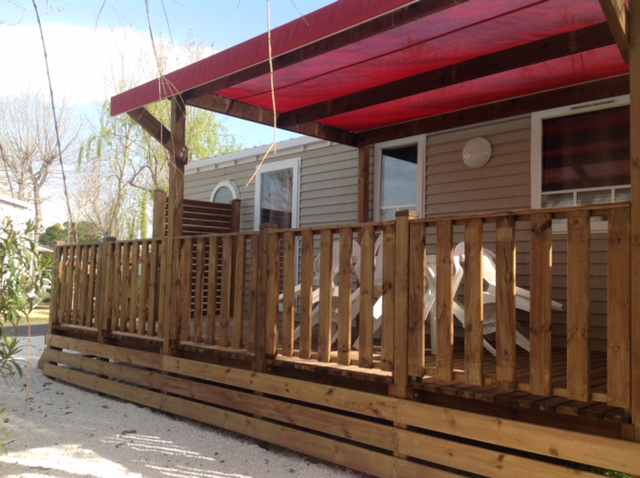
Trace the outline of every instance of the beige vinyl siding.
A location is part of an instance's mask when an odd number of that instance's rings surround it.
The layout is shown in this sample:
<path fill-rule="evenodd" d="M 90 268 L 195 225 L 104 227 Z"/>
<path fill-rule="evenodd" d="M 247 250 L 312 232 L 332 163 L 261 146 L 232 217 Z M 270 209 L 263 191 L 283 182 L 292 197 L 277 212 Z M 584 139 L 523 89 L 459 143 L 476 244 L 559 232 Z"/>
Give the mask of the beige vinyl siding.
<path fill-rule="evenodd" d="M 357 205 L 358 153 L 357 149 L 346 146 L 324 142 L 317 142 L 283 152 L 272 158 L 268 158 L 266 162 L 271 164 L 288 159 L 300 158 L 300 180 L 299 221 L 300 227 L 309 227 L 351 223 L 357 222 Z M 259 160 L 249 162 L 241 159 L 233 163 L 223 163 L 214 169 L 207 167 L 200 172 L 189 171 L 185 178 L 185 198 L 208 201 L 215 186 L 222 180 L 232 180 L 239 189 L 241 203 L 241 230 L 250 231 L 254 229 L 255 179 L 249 186 L 245 185 L 255 170 Z"/>

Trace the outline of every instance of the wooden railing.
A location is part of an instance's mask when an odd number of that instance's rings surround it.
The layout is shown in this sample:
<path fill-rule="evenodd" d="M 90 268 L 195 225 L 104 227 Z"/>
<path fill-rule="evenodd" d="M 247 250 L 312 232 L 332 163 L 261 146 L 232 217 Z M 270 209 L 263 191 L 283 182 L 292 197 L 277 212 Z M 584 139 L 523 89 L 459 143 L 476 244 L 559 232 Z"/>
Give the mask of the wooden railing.
<path fill-rule="evenodd" d="M 124 334 L 146 339 L 171 341 L 171 350 L 182 347 L 242 351 L 252 358 L 254 370 L 266 370 L 269 363 L 298 361 L 308 365 L 357 368 L 361 376 L 384 375 L 392 384 L 392 394 L 403 396 L 419 381 L 440 380 L 526 391 L 543 397 L 557 395 L 585 402 L 596 400 L 621 408 L 630 408 L 630 221 L 628 204 L 443 218 L 418 219 L 404 211 L 392 222 L 292 230 L 263 229 L 259 232 L 177 237 L 168 248 L 168 238 L 56 247 L 59 285 L 54 289 L 52 322 L 54 326 L 92 328 L 100 339 Z M 602 384 L 597 382 L 590 360 L 600 340 L 606 359 Z M 483 263 L 495 252 L 495 279 L 487 278 Z M 171 275 L 165 268 L 169 254 L 173 254 Z M 527 352 L 517 346 L 525 339 L 531 351 Z M 558 362 L 557 349 L 566 350 Z M 528 306 L 530 314 L 517 311 Z"/>

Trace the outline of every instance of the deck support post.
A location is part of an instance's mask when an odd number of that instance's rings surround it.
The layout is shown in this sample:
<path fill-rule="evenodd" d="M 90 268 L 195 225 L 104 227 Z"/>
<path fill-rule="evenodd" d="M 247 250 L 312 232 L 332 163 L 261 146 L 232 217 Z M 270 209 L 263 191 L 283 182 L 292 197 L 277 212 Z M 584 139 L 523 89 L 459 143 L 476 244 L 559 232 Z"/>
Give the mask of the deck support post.
<path fill-rule="evenodd" d="M 396 213 L 395 280 L 394 340 L 393 351 L 393 383 L 390 391 L 391 395 L 400 398 L 407 398 L 409 394 L 408 383 L 409 372 L 408 367 L 408 355 L 409 290 L 409 221 L 418 217 L 417 211 L 403 210 Z"/>
<path fill-rule="evenodd" d="M 257 261 L 257 267 L 258 273 L 256 291 L 256 311 L 254 337 L 254 359 L 252 363 L 252 370 L 258 372 L 267 372 L 267 367 L 266 360 L 268 352 L 267 335 L 267 306 L 269 302 L 267 296 L 269 289 L 269 266 L 270 262 L 269 257 L 269 230 L 277 229 L 277 225 L 272 223 L 264 223 L 260 225 L 260 229 L 256 251 L 254 255 L 253 260 Z"/>
<path fill-rule="evenodd" d="M 631 414 L 632 422 L 635 428 L 635 439 L 640 442 L 640 5 L 636 2 L 630 2 L 629 18 L 630 48 L 630 155 L 631 211 L 631 234 L 632 238 L 631 251 L 631 320 Z"/>

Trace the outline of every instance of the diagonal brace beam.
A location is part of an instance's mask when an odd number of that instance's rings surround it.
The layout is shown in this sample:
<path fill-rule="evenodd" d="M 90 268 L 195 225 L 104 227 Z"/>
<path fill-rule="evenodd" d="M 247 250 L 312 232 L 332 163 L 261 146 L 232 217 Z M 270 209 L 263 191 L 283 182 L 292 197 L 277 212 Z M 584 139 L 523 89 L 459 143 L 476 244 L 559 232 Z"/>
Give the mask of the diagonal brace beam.
<path fill-rule="evenodd" d="M 148 133 L 155 139 L 173 156 L 175 156 L 173 140 L 171 132 L 152 114 L 144 107 L 141 107 L 126 113 L 135 121 Z"/>
<path fill-rule="evenodd" d="M 625 62 L 629 64 L 629 51 L 630 47 L 629 36 L 629 14 L 624 0 L 598 0 L 607 20 L 610 29 Z"/>

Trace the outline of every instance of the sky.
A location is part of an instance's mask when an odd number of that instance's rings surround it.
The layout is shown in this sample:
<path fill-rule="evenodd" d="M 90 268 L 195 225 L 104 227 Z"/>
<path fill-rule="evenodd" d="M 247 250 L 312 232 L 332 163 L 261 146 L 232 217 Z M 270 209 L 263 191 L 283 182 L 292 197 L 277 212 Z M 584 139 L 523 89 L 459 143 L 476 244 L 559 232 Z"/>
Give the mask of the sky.
<path fill-rule="evenodd" d="M 152 57 L 149 22 L 155 38 L 163 38 L 172 45 L 173 69 L 185 65 L 184 45 L 191 36 L 206 46 L 208 55 L 223 50 L 267 31 L 267 0 L 148 0 L 150 21 L 148 21 L 145 0 L 37 0 L 43 28 L 55 99 L 67 103 L 84 116 L 87 126 L 96 121 L 98 106 L 115 94 L 115 82 L 124 76 L 139 84 L 158 76 L 152 68 L 141 68 L 141 59 Z M 48 92 L 43 50 L 32 0 L 0 0 L 0 96 L 15 96 L 25 93 Z M 276 27 L 329 4 L 334 0 L 270 0 L 271 28 Z M 232 118 L 219 117 L 224 126 L 246 147 L 272 143 L 274 136 L 274 129 Z M 298 135 L 278 130 L 276 140 L 281 141 Z M 48 222 L 59 222 L 58 218 L 52 210 Z"/>

